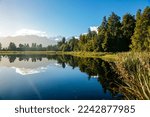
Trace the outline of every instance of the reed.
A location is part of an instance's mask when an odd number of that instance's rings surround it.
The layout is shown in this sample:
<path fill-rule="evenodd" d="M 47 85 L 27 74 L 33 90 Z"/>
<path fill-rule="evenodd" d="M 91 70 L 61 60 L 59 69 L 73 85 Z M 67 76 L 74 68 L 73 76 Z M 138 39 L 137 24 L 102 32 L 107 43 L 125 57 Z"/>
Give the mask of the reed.
<path fill-rule="evenodd" d="M 150 53 L 148 52 L 143 52 L 139 53 L 139 52 L 137 53 L 130 53 L 118 54 L 118 59 L 119 60 L 115 61 L 115 65 L 114 67 L 117 73 L 120 74 L 121 77 L 120 77 L 123 82 L 123 83 L 121 86 L 118 82 L 119 87 L 120 85 L 119 92 L 122 93 L 125 97 L 125 99 L 130 99 L 130 100 L 134 99 L 141 100 L 150 100 Z"/>

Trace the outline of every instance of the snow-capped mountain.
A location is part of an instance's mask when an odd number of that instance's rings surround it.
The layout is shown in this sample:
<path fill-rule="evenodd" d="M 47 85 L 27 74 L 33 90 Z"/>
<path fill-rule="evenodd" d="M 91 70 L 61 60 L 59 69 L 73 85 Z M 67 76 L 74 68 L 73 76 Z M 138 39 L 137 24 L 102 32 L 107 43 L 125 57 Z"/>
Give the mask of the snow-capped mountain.
<path fill-rule="evenodd" d="M 8 47 L 8 46 L 10 42 L 14 42 L 17 46 L 20 44 L 27 44 L 31 45 L 33 43 L 42 44 L 44 48 L 44 46 L 45 46 L 58 44 L 56 43 L 62 39 L 62 38 L 61 36 L 51 37 L 42 36 L 44 37 L 40 36 L 34 35 L 21 35 L 19 36 L 12 36 L 4 37 L 0 37 L 0 42 L 2 45 L 2 47 Z"/>

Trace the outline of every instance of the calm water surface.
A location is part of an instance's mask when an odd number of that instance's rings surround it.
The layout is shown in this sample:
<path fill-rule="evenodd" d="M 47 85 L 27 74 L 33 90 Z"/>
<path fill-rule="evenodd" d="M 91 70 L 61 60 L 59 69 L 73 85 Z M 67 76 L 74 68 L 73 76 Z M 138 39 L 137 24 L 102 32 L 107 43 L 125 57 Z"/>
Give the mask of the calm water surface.
<path fill-rule="evenodd" d="M 115 99 L 119 99 L 122 97 L 117 92 L 117 85 L 114 84 L 114 80 L 116 79 L 117 75 L 113 72 L 108 63 L 100 59 L 86 58 L 80 58 L 71 56 L 41 55 L 18 55 L 12 56 L 1 56 L 0 59 L 0 99 L 3 100 L 17 100 L 15 99 L 24 100 L 80 100 L 98 100 Z"/>

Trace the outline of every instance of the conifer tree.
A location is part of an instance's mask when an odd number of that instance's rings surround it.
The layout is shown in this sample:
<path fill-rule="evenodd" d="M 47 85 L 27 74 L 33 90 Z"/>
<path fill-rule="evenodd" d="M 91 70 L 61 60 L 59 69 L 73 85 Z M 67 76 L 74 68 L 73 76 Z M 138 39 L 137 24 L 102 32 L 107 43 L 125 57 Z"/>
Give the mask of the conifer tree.
<path fill-rule="evenodd" d="M 134 35 L 132 37 L 132 44 L 131 46 L 132 50 L 139 51 L 149 51 L 150 42 L 149 39 L 150 41 L 149 34 L 150 18 L 150 7 L 147 7 L 145 8 L 143 13 L 141 13 L 141 10 L 138 10 L 136 16 L 136 25 Z"/>
<path fill-rule="evenodd" d="M 120 43 L 122 47 L 122 49 L 121 47 L 122 51 L 129 51 L 129 47 L 131 44 L 131 38 L 134 32 L 135 24 L 135 17 L 130 14 L 125 14 L 123 17 L 122 26 L 121 31 L 122 29 L 122 38 Z"/>

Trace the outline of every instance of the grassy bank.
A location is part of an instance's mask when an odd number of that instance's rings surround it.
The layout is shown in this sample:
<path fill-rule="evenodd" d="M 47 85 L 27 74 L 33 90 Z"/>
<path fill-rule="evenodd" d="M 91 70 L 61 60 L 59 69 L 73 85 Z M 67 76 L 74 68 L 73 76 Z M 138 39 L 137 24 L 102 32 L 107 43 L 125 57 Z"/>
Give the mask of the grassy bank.
<path fill-rule="evenodd" d="M 143 53 L 137 52 L 139 53 L 134 53 L 118 54 L 118 60 L 114 62 L 115 64 L 113 66 L 115 70 L 118 74 L 120 74 L 122 80 L 124 84 L 125 85 L 122 85 L 118 84 L 120 88 L 120 93 L 122 93 L 125 97 L 125 99 L 129 99 L 146 100 L 150 100 L 150 53 L 142 52 Z"/>
<path fill-rule="evenodd" d="M 88 57 L 93 58 L 99 58 L 104 59 L 108 61 L 113 61 L 118 59 L 117 53 L 113 53 L 103 52 L 57 52 L 57 54 L 62 54 L 75 56 L 79 57 L 83 57 L 90 58 Z"/>
<path fill-rule="evenodd" d="M 101 58 L 107 60 L 112 61 L 117 59 L 117 54 L 113 53 L 109 53 L 97 52 L 69 52 L 55 51 L 0 51 L 0 55 L 12 55 L 16 54 L 14 55 L 21 54 L 44 54 L 51 55 L 55 54 L 60 55 L 69 55 L 81 57 L 88 57 L 97 58 Z"/>
<path fill-rule="evenodd" d="M 111 61 L 110 63 L 115 71 L 120 75 L 120 78 L 123 83 L 124 84 L 116 83 L 117 84 L 119 88 L 119 92 L 125 96 L 125 99 L 127 99 L 150 100 L 150 52 L 129 52 L 115 53 L 111 53 L 93 52 L 64 52 L 56 51 L 58 52 L 52 51 L 0 51 L 0 55 L 21 55 L 19 54 L 28 55 L 35 55 L 33 54 L 40 55 L 69 55 L 81 57 L 98 58 L 105 59 L 103 60 Z"/>

